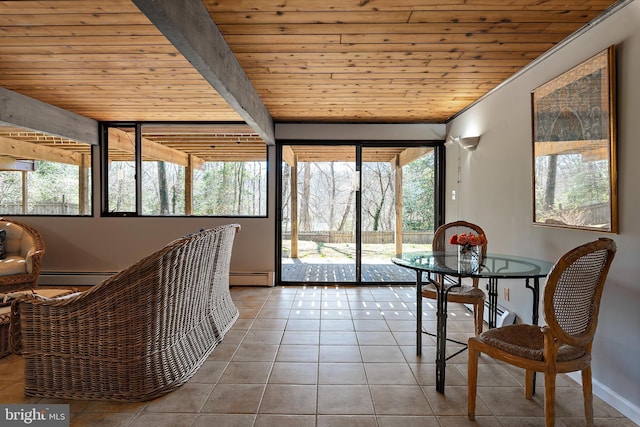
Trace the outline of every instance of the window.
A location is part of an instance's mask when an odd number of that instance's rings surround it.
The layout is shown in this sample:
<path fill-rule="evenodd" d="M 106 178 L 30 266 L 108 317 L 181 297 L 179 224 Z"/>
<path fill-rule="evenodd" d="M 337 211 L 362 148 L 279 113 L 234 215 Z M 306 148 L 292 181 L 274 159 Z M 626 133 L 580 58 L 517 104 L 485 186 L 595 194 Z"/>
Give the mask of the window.
<path fill-rule="evenodd" d="M 135 124 L 129 125 L 107 124 L 105 128 L 106 166 L 107 183 L 105 203 L 108 215 L 177 216 L 266 216 L 267 206 L 267 146 L 246 124 Z"/>
<path fill-rule="evenodd" d="M 0 215 L 67 215 L 74 216 L 91 214 L 91 145 L 59 137 L 8 126 L 0 126 L 0 130 L 2 153 L 0 157 Z"/>

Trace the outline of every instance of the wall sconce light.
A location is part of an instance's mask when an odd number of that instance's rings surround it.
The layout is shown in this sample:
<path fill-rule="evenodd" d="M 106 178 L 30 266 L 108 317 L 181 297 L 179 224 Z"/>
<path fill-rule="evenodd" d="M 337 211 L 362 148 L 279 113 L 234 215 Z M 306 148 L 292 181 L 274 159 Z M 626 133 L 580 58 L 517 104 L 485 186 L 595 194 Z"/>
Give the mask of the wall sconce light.
<path fill-rule="evenodd" d="M 472 137 L 457 137 L 449 136 L 450 140 L 459 144 L 463 148 L 468 151 L 474 151 L 479 143 L 480 136 Z"/>

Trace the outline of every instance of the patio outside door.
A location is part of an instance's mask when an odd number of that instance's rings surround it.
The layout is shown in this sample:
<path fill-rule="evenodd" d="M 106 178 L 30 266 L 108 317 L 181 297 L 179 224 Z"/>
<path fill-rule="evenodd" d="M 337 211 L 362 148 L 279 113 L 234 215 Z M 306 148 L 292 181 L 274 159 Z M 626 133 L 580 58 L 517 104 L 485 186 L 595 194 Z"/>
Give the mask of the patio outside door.
<path fill-rule="evenodd" d="M 334 145 L 283 145 L 281 155 L 280 195 L 281 257 L 279 282 L 283 284 L 317 283 L 413 283 L 415 276 L 408 270 L 392 264 L 390 260 L 396 253 L 430 248 L 438 210 L 436 148 L 427 146 L 371 145 L 364 144 Z"/>

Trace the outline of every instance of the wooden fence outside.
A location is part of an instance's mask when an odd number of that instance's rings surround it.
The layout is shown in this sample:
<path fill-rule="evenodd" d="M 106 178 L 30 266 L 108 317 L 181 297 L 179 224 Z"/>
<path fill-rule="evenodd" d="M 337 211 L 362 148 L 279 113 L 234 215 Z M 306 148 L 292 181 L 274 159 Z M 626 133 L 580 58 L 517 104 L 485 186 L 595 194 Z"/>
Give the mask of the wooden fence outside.
<path fill-rule="evenodd" d="M 309 241 L 323 243 L 336 243 L 340 244 L 349 243 L 355 243 L 355 233 L 344 233 L 328 231 L 320 231 L 318 232 L 306 232 L 298 234 L 298 241 Z M 395 241 L 395 233 L 391 231 L 373 232 L 375 231 L 362 231 L 362 244 L 393 244 Z M 408 243 L 427 244 L 432 242 L 433 236 L 433 232 L 403 232 L 402 237 L 403 243 Z M 290 240 L 291 237 L 289 233 L 283 234 L 283 239 Z"/>

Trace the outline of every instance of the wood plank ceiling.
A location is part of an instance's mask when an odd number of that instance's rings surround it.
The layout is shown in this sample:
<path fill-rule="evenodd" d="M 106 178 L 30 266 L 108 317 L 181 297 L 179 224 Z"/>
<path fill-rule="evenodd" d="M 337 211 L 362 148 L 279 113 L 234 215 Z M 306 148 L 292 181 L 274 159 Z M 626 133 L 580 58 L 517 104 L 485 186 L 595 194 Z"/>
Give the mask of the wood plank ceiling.
<path fill-rule="evenodd" d="M 443 123 L 614 4 L 614 0 L 450 0 L 202 0 L 204 4 L 276 122 Z M 240 117 L 130 0 L 0 1 L 0 86 L 98 121 L 128 121 L 237 122 Z M 242 125 L 237 134 L 229 134 L 229 128 L 211 130 L 206 145 L 237 144 L 239 138 L 250 138 L 255 145 L 255 134 Z M 155 137 L 158 143 L 193 154 L 203 147 L 174 131 L 173 138 Z M 31 142 L 44 141 L 40 135 Z"/>

